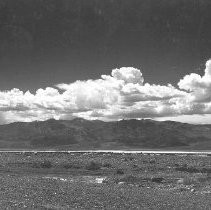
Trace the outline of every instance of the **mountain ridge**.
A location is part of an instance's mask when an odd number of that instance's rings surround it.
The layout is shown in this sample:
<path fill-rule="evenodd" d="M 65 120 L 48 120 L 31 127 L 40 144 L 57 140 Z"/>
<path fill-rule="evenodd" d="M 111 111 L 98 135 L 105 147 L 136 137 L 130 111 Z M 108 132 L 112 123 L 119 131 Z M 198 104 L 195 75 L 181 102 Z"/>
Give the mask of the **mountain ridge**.
<path fill-rule="evenodd" d="M 67 148 L 71 150 L 80 149 L 146 149 L 150 148 L 157 149 L 165 148 L 178 149 L 211 149 L 211 125 L 207 124 L 205 125 L 201 124 L 199 125 L 169 121 L 157 121 L 149 119 L 140 119 L 142 120 L 133 119 L 107 122 L 98 120 L 88 120 L 81 118 L 77 118 L 70 120 L 59 120 L 51 119 L 44 121 L 22 122 L 16 122 L 9 124 L 0 125 L 0 149 L 40 149 L 63 148 Z"/>

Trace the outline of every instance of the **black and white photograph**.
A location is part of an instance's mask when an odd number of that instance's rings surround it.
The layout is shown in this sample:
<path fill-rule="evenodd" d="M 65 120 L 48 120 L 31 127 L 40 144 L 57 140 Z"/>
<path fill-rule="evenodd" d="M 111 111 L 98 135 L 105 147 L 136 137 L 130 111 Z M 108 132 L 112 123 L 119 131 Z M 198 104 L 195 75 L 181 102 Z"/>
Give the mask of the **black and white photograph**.
<path fill-rule="evenodd" d="M 0 0 L 0 209 L 5 210 L 31 209 L 44 210 L 180 210 L 211 210 L 211 0 Z"/>

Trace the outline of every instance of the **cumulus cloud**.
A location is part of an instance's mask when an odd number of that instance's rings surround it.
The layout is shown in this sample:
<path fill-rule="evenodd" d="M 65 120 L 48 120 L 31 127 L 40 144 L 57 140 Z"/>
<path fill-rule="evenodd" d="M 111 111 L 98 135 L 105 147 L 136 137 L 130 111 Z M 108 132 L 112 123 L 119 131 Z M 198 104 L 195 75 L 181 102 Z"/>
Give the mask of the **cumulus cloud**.
<path fill-rule="evenodd" d="M 140 70 L 132 67 L 124 67 L 112 70 L 111 75 L 102 75 L 101 78 L 94 80 L 78 81 L 68 84 L 58 84 L 53 87 L 48 87 L 44 89 L 40 88 L 33 95 L 30 91 L 24 92 L 16 88 L 6 91 L 0 91 L 0 121 L 4 122 L 21 121 L 44 120 L 51 118 L 62 119 L 71 119 L 75 117 L 81 117 L 89 119 L 112 120 L 116 120 L 124 118 L 154 118 L 173 117 L 198 114 L 211 114 L 211 60 L 206 62 L 205 72 L 203 76 L 194 73 L 185 76 L 178 82 L 178 88 L 170 84 L 164 85 L 145 83 L 143 76 Z"/>
<path fill-rule="evenodd" d="M 189 75 L 187 75 L 181 80 L 180 80 L 178 84 L 179 88 L 188 91 L 190 91 L 190 96 L 192 101 L 201 102 L 211 102 L 211 60 L 206 61 L 206 65 L 205 72 L 203 76 L 193 73 Z"/>
<path fill-rule="evenodd" d="M 142 76 L 142 75 L 141 71 L 135 68 L 131 67 L 123 67 L 119 69 L 115 69 L 113 70 L 112 71 L 111 75 L 117 80 L 122 80 L 126 83 L 130 83 L 135 84 L 143 85 L 144 79 Z"/>

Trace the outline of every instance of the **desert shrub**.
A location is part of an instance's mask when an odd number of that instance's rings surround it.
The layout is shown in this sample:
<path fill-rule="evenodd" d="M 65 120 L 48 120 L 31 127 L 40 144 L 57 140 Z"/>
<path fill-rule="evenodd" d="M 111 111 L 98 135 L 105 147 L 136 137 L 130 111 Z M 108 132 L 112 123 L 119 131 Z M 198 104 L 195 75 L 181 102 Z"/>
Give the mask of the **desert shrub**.
<path fill-rule="evenodd" d="M 32 168 L 40 168 L 40 162 L 34 162 L 31 164 Z"/>
<path fill-rule="evenodd" d="M 50 161 L 46 160 L 42 162 L 36 162 L 32 163 L 32 167 L 35 168 L 49 168 L 53 167 L 52 163 Z"/>
<path fill-rule="evenodd" d="M 110 168 L 112 165 L 109 163 L 105 163 L 101 166 L 108 168 Z"/>
<path fill-rule="evenodd" d="M 66 169 L 72 169 L 70 168 L 74 169 L 78 169 L 82 167 L 80 166 L 75 164 L 69 163 L 65 163 L 61 166 Z"/>
<path fill-rule="evenodd" d="M 192 173 L 211 173 L 211 168 L 197 168 L 193 167 L 181 166 L 182 167 L 177 167 L 175 168 L 177 172 L 178 171 Z"/>
<path fill-rule="evenodd" d="M 128 155 L 124 155 L 122 156 L 122 160 L 126 162 L 129 161 L 131 161 L 135 159 L 132 155 L 131 157 L 128 153 Z"/>
<path fill-rule="evenodd" d="M 40 166 L 42 167 L 40 168 L 51 168 L 53 166 L 51 162 L 47 160 L 46 160 L 42 162 L 41 162 Z"/>
<path fill-rule="evenodd" d="M 134 157 L 129 157 L 130 162 L 131 161 L 134 160 Z"/>
<path fill-rule="evenodd" d="M 99 170 L 101 168 L 101 164 L 97 163 L 98 162 L 91 161 L 86 167 L 87 170 Z"/>
<path fill-rule="evenodd" d="M 120 183 L 118 182 L 132 183 L 136 183 L 141 181 L 141 179 L 135 176 L 131 175 L 124 175 L 123 177 L 119 178 L 117 178 L 116 182 L 117 182 Z"/>
<path fill-rule="evenodd" d="M 124 174 L 124 171 L 121 169 L 117 169 L 116 174 L 120 175 Z"/>
<path fill-rule="evenodd" d="M 129 184 L 127 183 L 131 184 L 136 183 L 142 181 L 141 178 L 136 177 L 132 175 L 124 175 L 120 177 L 118 176 L 110 176 L 106 178 L 103 182 L 104 183 L 114 183 L 119 184 L 121 183 L 122 184 L 124 183 Z"/>
<path fill-rule="evenodd" d="M 197 179 L 196 179 L 192 177 L 184 177 L 186 178 L 182 178 L 177 181 L 178 184 L 189 185 L 195 184 L 198 183 Z"/>
<path fill-rule="evenodd" d="M 154 182 L 158 183 L 162 183 L 164 179 L 163 177 L 155 177 L 151 178 L 151 181 Z"/>
<path fill-rule="evenodd" d="M 210 174 L 211 172 L 211 168 L 202 168 L 201 171 L 201 173 L 206 173 Z"/>
<path fill-rule="evenodd" d="M 197 181 L 201 183 L 209 181 L 209 177 L 199 177 L 198 176 Z"/>
<path fill-rule="evenodd" d="M 25 156 L 27 157 L 33 154 L 30 152 L 24 152 L 22 153 L 24 157 Z"/>
<path fill-rule="evenodd" d="M 192 173 L 198 173 L 201 171 L 199 169 L 192 167 L 180 166 L 182 167 L 176 167 L 177 172 L 178 171 Z"/>

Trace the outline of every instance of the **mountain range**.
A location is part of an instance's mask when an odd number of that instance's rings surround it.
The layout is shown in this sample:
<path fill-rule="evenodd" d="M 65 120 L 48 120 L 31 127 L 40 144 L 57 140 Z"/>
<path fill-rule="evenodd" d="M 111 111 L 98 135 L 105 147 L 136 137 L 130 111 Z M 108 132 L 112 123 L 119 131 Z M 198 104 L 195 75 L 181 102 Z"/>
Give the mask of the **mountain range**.
<path fill-rule="evenodd" d="M 80 118 L 76 118 L 72 120 L 60 120 L 50 119 L 46 121 L 22 122 L 17 122 L 9 124 L 0 125 L 0 149 L 59 149 L 75 150 L 96 149 L 124 149 L 128 150 L 149 149 L 165 149 L 198 150 L 207 150 L 211 149 L 211 125 L 195 125 L 171 121 L 156 121 L 148 119 L 136 120 L 137 119 L 126 120 L 107 122 L 96 120 L 91 121 Z"/>

